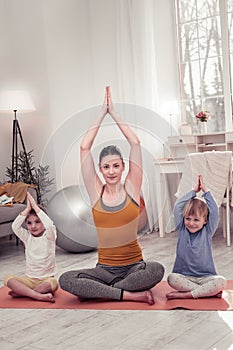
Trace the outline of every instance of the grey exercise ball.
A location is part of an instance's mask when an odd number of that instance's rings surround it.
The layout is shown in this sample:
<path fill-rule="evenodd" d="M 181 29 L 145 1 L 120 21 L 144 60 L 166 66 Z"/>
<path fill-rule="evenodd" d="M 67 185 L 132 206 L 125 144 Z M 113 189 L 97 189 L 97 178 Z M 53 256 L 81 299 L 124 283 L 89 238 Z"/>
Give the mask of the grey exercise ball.
<path fill-rule="evenodd" d="M 73 185 L 62 189 L 56 193 L 50 200 L 47 207 L 48 214 L 53 221 L 57 229 L 57 239 L 56 244 L 61 248 L 67 251 L 75 253 L 91 251 L 97 248 L 97 234 L 92 215 L 91 207 L 84 186 Z"/>

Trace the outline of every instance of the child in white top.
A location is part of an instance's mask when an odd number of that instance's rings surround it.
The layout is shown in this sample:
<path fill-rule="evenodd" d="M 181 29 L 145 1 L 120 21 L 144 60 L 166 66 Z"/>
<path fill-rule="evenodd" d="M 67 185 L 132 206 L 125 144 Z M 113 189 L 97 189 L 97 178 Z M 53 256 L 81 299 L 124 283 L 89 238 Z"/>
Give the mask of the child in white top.
<path fill-rule="evenodd" d="M 26 269 L 26 276 L 21 277 L 12 275 L 7 275 L 4 279 L 4 284 L 12 290 L 8 293 L 13 297 L 29 297 L 36 300 L 55 302 L 54 293 L 58 287 L 57 281 L 54 277 L 56 270 L 55 254 L 56 228 L 51 220 L 43 210 L 39 207 L 30 193 L 27 193 L 27 206 L 17 217 L 12 224 L 12 228 L 15 233 L 25 245 Z M 25 221 L 27 229 L 22 226 Z"/>

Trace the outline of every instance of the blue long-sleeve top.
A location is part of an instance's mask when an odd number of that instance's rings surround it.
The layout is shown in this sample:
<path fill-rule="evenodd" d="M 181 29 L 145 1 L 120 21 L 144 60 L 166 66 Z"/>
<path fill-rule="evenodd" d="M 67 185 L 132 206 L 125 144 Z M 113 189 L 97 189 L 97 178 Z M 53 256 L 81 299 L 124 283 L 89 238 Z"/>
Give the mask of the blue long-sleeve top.
<path fill-rule="evenodd" d="M 195 233 L 190 233 L 184 224 L 184 217 L 183 212 L 185 204 L 191 199 L 195 197 L 196 193 L 192 190 L 176 201 L 174 208 L 174 216 L 177 232 L 178 230 L 178 239 L 176 251 L 176 257 L 173 269 L 173 272 L 185 275 L 198 277 L 205 276 L 216 275 L 216 271 L 212 253 L 212 238 L 218 226 L 219 218 L 219 210 L 215 201 L 212 195 L 209 191 L 205 192 L 203 196 L 206 202 L 209 212 L 207 223 L 202 228 L 202 229 Z"/>

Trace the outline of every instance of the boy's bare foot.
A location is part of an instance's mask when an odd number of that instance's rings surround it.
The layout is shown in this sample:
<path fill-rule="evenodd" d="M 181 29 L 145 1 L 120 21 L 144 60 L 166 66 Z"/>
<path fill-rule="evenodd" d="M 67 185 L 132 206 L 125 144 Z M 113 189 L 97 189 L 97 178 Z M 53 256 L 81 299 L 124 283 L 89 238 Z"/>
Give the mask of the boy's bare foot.
<path fill-rule="evenodd" d="M 172 292 L 171 292 L 167 294 L 166 295 L 166 296 L 168 300 L 173 299 L 193 299 L 193 297 L 191 293 L 192 292 L 184 292 L 178 291 L 174 291 Z M 222 296 L 222 291 L 216 294 L 217 295 L 202 297 L 205 298 L 210 298 L 214 297 L 221 298 Z"/>
<path fill-rule="evenodd" d="M 206 297 L 204 298 L 221 298 L 222 296 L 222 291 L 220 291 L 220 292 L 212 296 Z"/>
<path fill-rule="evenodd" d="M 139 302 L 144 302 L 150 304 L 148 305 L 152 305 L 155 303 L 154 300 L 153 295 L 151 290 L 147 290 L 147 291 L 138 292 L 134 292 L 124 291 L 123 295 L 123 299 L 122 300 L 134 301 Z"/>
<path fill-rule="evenodd" d="M 175 299 L 193 299 L 193 297 L 191 293 L 192 292 L 186 292 L 176 291 L 172 291 L 174 292 L 167 293 L 166 296 L 168 300 Z"/>

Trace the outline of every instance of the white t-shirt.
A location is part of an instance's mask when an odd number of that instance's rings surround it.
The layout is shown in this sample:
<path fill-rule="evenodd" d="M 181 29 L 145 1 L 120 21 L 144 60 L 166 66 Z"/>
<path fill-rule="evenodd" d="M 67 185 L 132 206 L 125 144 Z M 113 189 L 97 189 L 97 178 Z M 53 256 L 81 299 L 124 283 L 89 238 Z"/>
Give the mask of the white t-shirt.
<path fill-rule="evenodd" d="M 26 229 L 22 227 L 22 225 L 26 218 L 26 216 L 19 214 L 12 224 L 13 231 L 25 245 L 26 269 L 26 276 L 33 278 L 44 278 L 54 276 L 57 271 L 56 267 L 55 252 L 56 244 L 55 244 L 57 236 L 56 232 L 56 228 L 51 220 L 44 211 L 40 210 L 37 214 L 43 224 L 45 228 L 43 235 L 39 237 L 35 237 Z"/>

